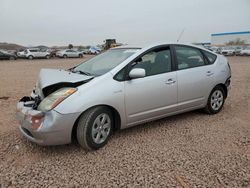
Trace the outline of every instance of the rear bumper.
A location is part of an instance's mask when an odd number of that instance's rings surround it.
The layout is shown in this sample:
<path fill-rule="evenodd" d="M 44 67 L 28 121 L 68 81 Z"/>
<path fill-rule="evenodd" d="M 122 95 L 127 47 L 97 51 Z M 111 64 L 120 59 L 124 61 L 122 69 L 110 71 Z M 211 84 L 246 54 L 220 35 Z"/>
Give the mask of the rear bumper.
<path fill-rule="evenodd" d="M 43 112 L 32 109 L 31 105 L 33 101 L 32 102 L 32 98 L 30 101 L 19 101 L 17 105 L 16 119 L 17 119 L 20 125 L 19 128 L 21 133 L 29 140 L 40 145 L 56 145 L 67 144 L 71 142 L 71 136 L 73 125 L 79 114 L 61 114 L 53 110 L 47 112 Z M 39 122 L 37 127 L 36 117 L 42 117 L 40 122 Z"/>

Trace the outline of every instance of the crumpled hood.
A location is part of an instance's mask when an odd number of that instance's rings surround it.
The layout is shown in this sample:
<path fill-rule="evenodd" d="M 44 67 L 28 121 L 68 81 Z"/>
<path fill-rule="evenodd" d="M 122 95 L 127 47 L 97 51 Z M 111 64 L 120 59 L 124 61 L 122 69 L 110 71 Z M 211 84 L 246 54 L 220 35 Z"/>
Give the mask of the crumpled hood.
<path fill-rule="evenodd" d="M 75 83 L 91 79 L 94 76 L 89 76 L 80 74 L 58 69 L 41 69 L 40 72 L 38 82 L 38 87 L 41 89 L 45 88 L 45 87 L 59 83 Z"/>

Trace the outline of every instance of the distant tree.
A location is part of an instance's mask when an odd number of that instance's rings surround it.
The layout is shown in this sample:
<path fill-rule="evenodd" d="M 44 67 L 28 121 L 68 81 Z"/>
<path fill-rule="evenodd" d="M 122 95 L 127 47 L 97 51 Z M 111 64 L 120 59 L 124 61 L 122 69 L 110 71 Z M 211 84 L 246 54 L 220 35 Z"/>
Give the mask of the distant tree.
<path fill-rule="evenodd" d="M 68 46 L 69 49 L 72 49 L 73 47 L 72 43 L 71 45 L 70 43 Z"/>
<path fill-rule="evenodd" d="M 230 45 L 245 45 L 246 43 L 246 41 L 244 40 L 239 39 L 241 38 L 237 38 L 237 39 L 230 41 L 227 43 L 225 44 Z"/>

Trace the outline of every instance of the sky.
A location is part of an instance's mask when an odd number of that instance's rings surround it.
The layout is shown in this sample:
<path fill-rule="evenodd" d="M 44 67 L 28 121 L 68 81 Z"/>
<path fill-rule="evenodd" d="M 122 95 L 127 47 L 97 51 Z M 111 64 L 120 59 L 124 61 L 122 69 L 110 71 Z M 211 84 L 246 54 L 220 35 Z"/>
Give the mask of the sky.
<path fill-rule="evenodd" d="M 213 33 L 243 31 L 250 31 L 250 0 L 0 0 L 0 42 L 6 42 L 15 43 L 27 46 L 30 45 L 45 45 L 49 46 L 60 45 L 67 45 L 71 43 L 74 45 L 89 45 L 102 44 L 105 38 L 115 38 L 119 42 L 133 45 L 136 44 L 142 45 L 159 42 L 175 42 L 178 38 L 181 32 L 184 31 L 179 42 L 189 43 L 198 42 L 210 42 L 211 34 Z"/>

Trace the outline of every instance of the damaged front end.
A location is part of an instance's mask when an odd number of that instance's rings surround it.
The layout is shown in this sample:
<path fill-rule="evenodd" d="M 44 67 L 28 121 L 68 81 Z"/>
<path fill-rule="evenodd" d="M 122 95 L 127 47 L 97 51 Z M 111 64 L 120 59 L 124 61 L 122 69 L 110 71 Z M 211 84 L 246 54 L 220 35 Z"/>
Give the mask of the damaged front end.
<path fill-rule="evenodd" d="M 67 71 L 48 69 L 42 69 L 39 76 L 39 79 L 35 87 L 30 96 L 26 96 L 21 99 L 17 104 L 17 108 L 16 117 L 20 125 L 20 130 L 23 135 L 31 141 L 41 145 L 54 145 L 65 144 L 70 143 L 71 139 L 72 120 L 75 120 L 79 114 L 61 114 L 54 110 L 53 109 L 65 99 L 77 91 L 77 87 L 91 80 L 94 77 L 87 76 L 71 73 Z"/>

